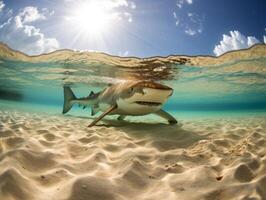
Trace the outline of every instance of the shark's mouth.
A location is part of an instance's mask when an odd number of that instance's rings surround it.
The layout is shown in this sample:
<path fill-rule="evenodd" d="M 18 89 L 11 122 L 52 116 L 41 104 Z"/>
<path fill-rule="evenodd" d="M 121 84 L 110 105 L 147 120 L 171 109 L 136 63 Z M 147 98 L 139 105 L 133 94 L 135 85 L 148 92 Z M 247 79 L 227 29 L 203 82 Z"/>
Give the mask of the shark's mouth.
<path fill-rule="evenodd" d="M 155 102 L 141 101 L 136 101 L 135 103 L 142 105 L 153 106 L 160 106 L 161 104 L 162 103 Z"/>

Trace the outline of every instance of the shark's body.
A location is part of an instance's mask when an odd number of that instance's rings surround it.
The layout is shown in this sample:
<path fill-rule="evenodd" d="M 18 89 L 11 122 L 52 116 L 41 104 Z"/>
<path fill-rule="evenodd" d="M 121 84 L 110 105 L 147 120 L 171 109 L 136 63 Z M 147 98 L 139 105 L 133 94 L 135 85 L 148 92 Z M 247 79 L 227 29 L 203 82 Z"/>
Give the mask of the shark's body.
<path fill-rule="evenodd" d="M 76 103 L 85 107 L 90 105 L 92 109 L 92 116 L 96 114 L 96 113 L 100 111 L 104 112 L 88 126 L 93 126 L 106 115 L 112 115 L 116 114 L 120 115 L 117 119 L 124 119 L 128 115 L 138 116 L 139 115 L 144 115 L 152 113 L 156 114 L 168 120 L 169 123 L 177 123 L 174 117 L 169 114 L 161 109 L 162 106 L 166 101 L 173 93 L 173 89 L 167 86 L 158 83 L 147 81 L 131 82 L 131 81 L 113 85 L 98 93 L 91 92 L 89 96 L 82 98 L 76 98 L 74 94 L 70 88 L 66 86 L 64 88 L 64 102 L 63 115 L 71 109 L 72 105 Z"/>

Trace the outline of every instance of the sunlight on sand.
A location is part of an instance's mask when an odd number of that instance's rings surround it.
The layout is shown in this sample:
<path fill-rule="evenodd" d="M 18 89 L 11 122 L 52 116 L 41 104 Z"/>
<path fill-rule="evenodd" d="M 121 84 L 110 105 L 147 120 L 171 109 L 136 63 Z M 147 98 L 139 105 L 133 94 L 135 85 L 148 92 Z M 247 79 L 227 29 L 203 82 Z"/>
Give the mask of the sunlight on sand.
<path fill-rule="evenodd" d="M 114 120 L 106 120 L 91 128 L 87 128 L 90 119 L 67 116 L 54 116 L 31 114 L 20 111 L 7 111 L 0 111 L 0 189 L 0 199 L 11 200 L 15 199 L 24 200 L 36 199 L 40 200 L 61 199 L 73 200 L 80 199 L 108 200 L 113 199 L 180 199 L 184 200 L 203 199 L 241 199 L 266 199 L 266 177 L 265 173 L 266 167 L 266 136 L 265 132 L 266 124 L 265 117 L 236 118 L 228 119 L 199 119 L 181 121 L 179 125 L 170 126 L 165 124 L 134 122 L 121 122 Z"/>

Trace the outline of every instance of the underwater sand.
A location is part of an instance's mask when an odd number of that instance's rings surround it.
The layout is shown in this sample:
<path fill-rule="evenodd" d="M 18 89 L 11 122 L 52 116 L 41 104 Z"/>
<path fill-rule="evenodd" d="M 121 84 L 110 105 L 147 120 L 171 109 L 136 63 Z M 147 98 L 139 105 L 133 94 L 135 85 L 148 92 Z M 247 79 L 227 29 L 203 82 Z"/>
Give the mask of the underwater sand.
<path fill-rule="evenodd" d="M 147 199 L 190 200 L 207 199 L 211 200 L 250 199 L 266 199 L 266 116 L 210 118 L 200 118 L 181 120 L 178 125 L 170 126 L 159 120 L 143 123 L 137 118 L 132 122 L 130 117 L 128 121 L 105 120 L 91 128 L 86 128 L 92 119 L 67 115 L 35 114 L 17 110 L 8 109 L 0 111 L 0 200 L 91 200 L 106 200 Z"/>

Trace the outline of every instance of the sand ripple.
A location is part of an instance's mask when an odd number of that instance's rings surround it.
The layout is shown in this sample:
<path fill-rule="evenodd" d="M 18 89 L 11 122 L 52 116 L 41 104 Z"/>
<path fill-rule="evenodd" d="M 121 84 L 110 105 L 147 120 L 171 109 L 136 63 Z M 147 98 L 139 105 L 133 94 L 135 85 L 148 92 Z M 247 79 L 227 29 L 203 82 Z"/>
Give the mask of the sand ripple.
<path fill-rule="evenodd" d="M 200 120 L 182 121 L 183 126 L 169 126 L 165 124 L 132 123 L 126 122 L 110 121 L 106 122 L 113 125 L 99 125 L 89 129 L 87 126 L 89 119 L 79 118 L 68 116 L 49 116 L 10 111 L 0 111 L 0 199 L 7 200 L 86 200 L 90 199 L 95 200 L 158 199 L 187 200 L 202 199 L 211 200 L 234 199 L 245 200 L 266 199 L 266 121 L 263 117 L 236 119 L 237 118 L 218 120 Z"/>

